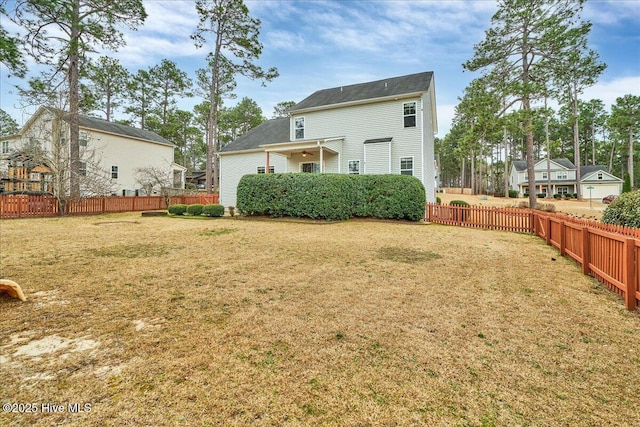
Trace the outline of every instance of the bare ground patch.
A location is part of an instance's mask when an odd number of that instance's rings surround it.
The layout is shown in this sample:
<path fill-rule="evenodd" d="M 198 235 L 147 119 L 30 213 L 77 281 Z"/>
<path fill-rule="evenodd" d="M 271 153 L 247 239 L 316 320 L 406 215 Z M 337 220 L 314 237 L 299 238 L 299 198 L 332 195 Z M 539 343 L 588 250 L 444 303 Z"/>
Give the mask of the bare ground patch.
<path fill-rule="evenodd" d="M 118 222 L 139 221 L 135 226 L 97 227 L 95 218 L 57 218 L 2 222 L 1 264 L 3 276 L 20 283 L 29 300 L 25 303 L 0 297 L 0 361 L 2 402 L 92 403 L 90 414 L 0 414 L 0 425 L 73 426 L 131 425 L 254 425 L 269 426 L 364 425 L 434 426 L 529 425 L 624 425 L 640 417 L 640 353 L 638 313 L 628 313 L 619 300 L 537 238 L 527 235 L 440 226 L 352 221 L 319 227 L 310 224 L 246 220 L 190 221 L 126 214 L 101 217 L 99 221 Z"/>

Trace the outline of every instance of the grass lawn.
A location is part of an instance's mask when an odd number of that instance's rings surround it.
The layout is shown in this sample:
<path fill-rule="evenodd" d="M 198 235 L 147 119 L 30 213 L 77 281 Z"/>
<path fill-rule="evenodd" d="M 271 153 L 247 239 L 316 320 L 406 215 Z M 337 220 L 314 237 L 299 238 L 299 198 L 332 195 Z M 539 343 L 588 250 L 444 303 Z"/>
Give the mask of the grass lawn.
<path fill-rule="evenodd" d="M 93 217 L 9 220 L 0 222 L 1 276 L 21 284 L 29 301 L 25 303 L 0 295 L 0 400 L 4 403 L 25 403 L 38 414 L 0 413 L 0 426 L 102 426 L 107 425 L 196 426 L 628 426 L 640 420 L 640 314 L 626 311 L 621 299 L 581 273 L 577 266 L 531 235 L 421 224 L 356 221 L 325 224 L 297 222 L 219 219 L 194 221 L 164 217 L 144 217 L 134 213 Z M 90 413 L 71 413 L 67 404 L 76 404 L 90 404 Z M 51 413 L 56 404 L 64 405 L 65 413 Z"/>

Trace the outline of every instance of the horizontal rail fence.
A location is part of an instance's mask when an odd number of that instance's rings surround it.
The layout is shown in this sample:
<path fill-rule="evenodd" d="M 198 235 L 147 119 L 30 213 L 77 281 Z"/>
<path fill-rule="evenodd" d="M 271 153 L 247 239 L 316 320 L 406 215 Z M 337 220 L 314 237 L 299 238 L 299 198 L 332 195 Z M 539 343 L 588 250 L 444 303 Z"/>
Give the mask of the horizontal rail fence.
<path fill-rule="evenodd" d="M 524 209 L 473 206 L 457 206 L 433 204 L 427 203 L 425 213 L 425 221 L 468 227 L 531 233 L 545 240 L 547 244 L 556 247 L 562 256 L 567 256 L 580 265 L 584 274 L 592 276 L 623 298 L 627 309 L 635 310 L 640 301 L 640 229 L 615 226 L 546 212 Z"/>
<path fill-rule="evenodd" d="M 67 201 L 65 208 L 65 215 L 85 215 L 167 209 L 166 198 L 159 196 L 143 196 L 129 197 L 113 196 L 109 197 L 89 197 L 74 201 Z M 27 218 L 60 216 L 58 200 L 54 196 L 36 195 L 0 195 L 0 218 Z M 169 204 L 176 204 L 180 203 L 189 204 L 216 204 L 219 199 L 218 194 L 207 194 L 205 195 L 185 195 L 173 196 L 169 198 Z"/>

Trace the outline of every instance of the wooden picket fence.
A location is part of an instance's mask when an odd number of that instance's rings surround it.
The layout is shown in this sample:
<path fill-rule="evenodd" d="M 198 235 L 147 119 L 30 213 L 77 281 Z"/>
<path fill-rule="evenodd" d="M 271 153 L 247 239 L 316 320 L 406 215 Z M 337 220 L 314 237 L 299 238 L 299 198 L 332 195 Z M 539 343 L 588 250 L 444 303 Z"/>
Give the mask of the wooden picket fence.
<path fill-rule="evenodd" d="M 428 203 L 425 210 L 425 221 L 467 227 L 530 233 L 534 234 L 559 250 L 561 255 L 569 257 L 581 266 L 584 274 L 593 276 L 611 290 L 622 297 L 628 310 L 635 310 L 640 301 L 640 229 L 608 225 L 594 221 L 578 219 L 564 215 L 528 209 L 504 208 L 493 207 L 441 205 Z"/>
<path fill-rule="evenodd" d="M 159 196 L 138 196 L 134 197 L 118 196 L 94 197 L 82 198 L 76 201 L 67 201 L 63 215 L 85 215 L 167 209 L 166 198 Z M 26 218 L 58 216 L 61 214 L 58 201 L 54 196 L 40 195 L 0 195 L 0 218 Z M 218 194 L 188 194 L 169 197 L 169 204 L 176 204 L 180 203 L 189 204 L 216 204 L 219 200 Z"/>

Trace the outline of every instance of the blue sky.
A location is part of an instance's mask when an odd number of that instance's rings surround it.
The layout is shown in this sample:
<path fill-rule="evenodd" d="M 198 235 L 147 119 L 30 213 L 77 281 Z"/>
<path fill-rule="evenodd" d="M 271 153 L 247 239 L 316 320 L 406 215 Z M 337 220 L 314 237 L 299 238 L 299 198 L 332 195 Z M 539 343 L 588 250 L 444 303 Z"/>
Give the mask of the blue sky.
<path fill-rule="evenodd" d="M 264 46 L 260 64 L 265 68 L 276 66 L 281 76 L 266 86 L 239 76 L 237 90 L 238 100 L 246 96 L 255 100 L 270 119 L 274 105 L 281 101 L 299 101 L 316 90 L 426 71 L 434 71 L 440 137 L 444 137 L 450 128 L 455 106 L 468 83 L 480 74 L 463 71 L 461 64 L 472 57 L 474 44 L 482 41 L 496 7 L 495 1 L 436 0 L 320 1 L 259 0 L 246 2 L 252 15 L 262 20 L 260 39 Z M 608 107 L 620 96 L 627 94 L 640 95 L 640 0 L 589 0 L 581 16 L 593 23 L 589 44 L 609 66 L 596 85 L 586 90 L 582 99 L 601 98 Z M 144 26 L 135 32 L 125 32 L 128 45 L 115 52 L 102 52 L 118 59 L 131 72 L 157 65 L 164 58 L 172 60 L 193 78 L 195 69 L 205 67 L 206 49 L 196 49 L 190 37 L 198 23 L 193 0 L 144 0 L 148 16 Z M 0 66 L 0 106 L 22 125 L 34 110 L 23 111 L 19 107 L 14 87 L 25 83 L 9 75 L 5 67 Z M 197 98 L 181 100 L 178 107 L 189 110 L 202 99 Z M 20 30 L 8 22 L 2 23 L 11 33 Z M 123 112 L 116 110 L 115 119 L 127 118 Z M 226 105 L 233 105 L 237 100 L 229 100 Z"/>

